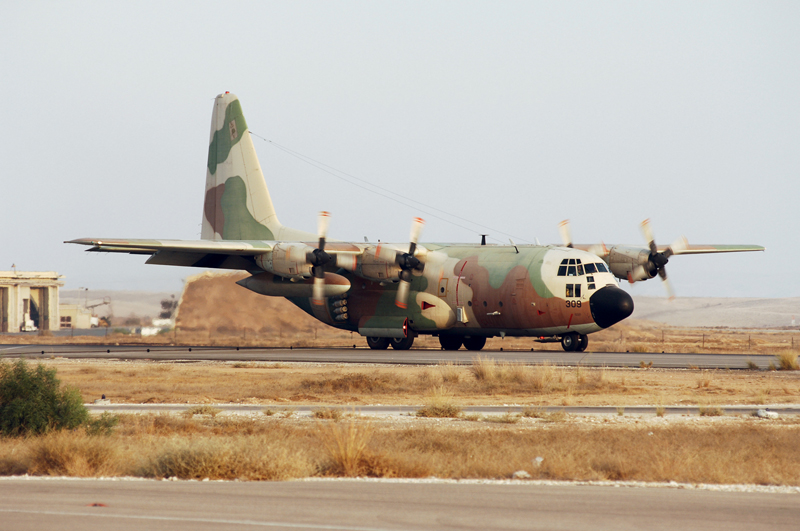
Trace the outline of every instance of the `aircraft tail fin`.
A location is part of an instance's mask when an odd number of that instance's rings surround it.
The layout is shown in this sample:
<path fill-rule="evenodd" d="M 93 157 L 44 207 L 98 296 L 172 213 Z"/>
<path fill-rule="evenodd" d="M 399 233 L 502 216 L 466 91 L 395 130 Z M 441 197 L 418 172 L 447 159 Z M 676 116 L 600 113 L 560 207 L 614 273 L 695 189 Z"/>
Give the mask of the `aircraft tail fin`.
<path fill-rule="evenodd" d="M 284 231 L 277 217 L 238 98 L 227 92 L 217 96 L 214 103 L 208 154 L 207 173 L 201 236 L 205 240 L 277 240 Z"/>

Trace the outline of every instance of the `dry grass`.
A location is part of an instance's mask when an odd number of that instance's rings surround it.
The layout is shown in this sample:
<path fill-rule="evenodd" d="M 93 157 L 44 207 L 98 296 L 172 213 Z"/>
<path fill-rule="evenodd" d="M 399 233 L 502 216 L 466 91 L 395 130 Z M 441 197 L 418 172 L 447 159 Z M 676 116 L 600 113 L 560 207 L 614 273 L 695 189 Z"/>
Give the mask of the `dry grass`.
<path fill-rule="evenodd" d="M 673 481 L 696 483 L 740 483 L 800 485 L 800 463 L 796 458 L 796 442 L 800 437 L 800 424 L 794 421 L 765 421 L 747 418 L 698 425 L 644 426 L 628 424 L 589 427 L 572 423 L 472 423 L 458 422 L 438 426 L 378 427 L 369 422 L 356 420 L 336 423 L 272 419 L 225 419 L 168 417 L 164 415 L 123 415 L 116 431 L 111 436 L 90 436 L 83 432 L 62 432 L 34 438 L 0 439 L 0 473 L 85 476 L 126 475 L 161 478 L 274 480 L 297 477 L 366 475 L 388 477 L 507 478 L 516 470 L 525 470 L 534 478 L 547 479 Z M 540 464 L 533 462 L 538 455 L 543 458 Z"/>
<path fill-rule="evenodd" d="M 340 409 L 333 408 L 317 408 L 312 411 L 312 415 L 314 418 L 328 420 L 338 421 L 342 419 L 343 415 Z"/>
<path fill-rule="evenodd" d="M 327 453 L 328 461 L 323 464 L 322 471 L 323 475 L 344 476 L 352 477 L 359 475 L 364 465 L 362 461 L 373 432 L 370 424 L 362 424 L 352 421 L 345 424 L 323 425 L 318 425 L 318 437 Z"/>
<path fill-rule="evenodd" d="M 197 405 L 191 407 L 186 410 L 183 414 L 188 417 L 192 417 L 195 415 L 207 415 L 213 418 L 223 410 L 212 406 L 206 405 Z"/>
<path fill-rule="evenodd" d="M 778 370 L 796 370 L 800 369 L 800 365 L 798 363 L 798 352 L 788 351 L 777 354 L 776 353 L 776 357 L 778 362 Z"/>
<path fill-rule="evenodd" d="M 427 403 L 421 408 L 416 411 L 416 417 L 441 418 L 455 418 L 462 415 L 462 408 L 452 403 L 453 395 L 444 385 L 431 388 L 428 395 Z"/>
<path fill-rule="evenodd" d="M 246 368 L 235 368 L 232 363 L 202 362 L 187 364 L 156 362 L 129 362 L 58 360 L 45 360 L 45 366 L 56 368 L 62 383 L 79 389 L 87 403 L 104 393 L 114 403 L 177 403 L 210 404 L 229 403 L 260 404 L 274 409 L 294 404 L 355 406 L 368 403 L 397 404 L 426 403 L 432 387 L 445 386 L 456 405 L 517 403 L 543 405 L 647 405 L 659 400 L 666 404 L 745 404 L 764 403 L 767 388 L 771 403 L 794 403 L 800 395 L 800 371 L 699 371 L 652 369 L 569 368 L 546 364 L 534 365 L 504 364 L 485 358 L 469 366 L 401 367 L 364 368 L 290 364 L 264 370 L 264 364 Z M 86 367 L 96 369 L 87 375 Z M 476 371 L 483 375 L 481 379 L 475 376 Z"/>

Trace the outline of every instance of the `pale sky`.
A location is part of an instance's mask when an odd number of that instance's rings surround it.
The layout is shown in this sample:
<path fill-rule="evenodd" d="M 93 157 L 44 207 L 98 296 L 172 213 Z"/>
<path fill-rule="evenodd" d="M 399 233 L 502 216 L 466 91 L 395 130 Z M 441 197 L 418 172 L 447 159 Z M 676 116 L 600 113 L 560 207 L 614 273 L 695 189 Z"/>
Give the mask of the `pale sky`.
<path fill-rule="evenodd" d="M 800 217 L 800 2 L 438 2 L 417 2 L 0 2 L 0 150 L 4 171 L 0 181 L 0 269 L 55 270 L 64 275 L 67 288 L 177 290 L 196 269 L 145 265 L 142 256 L 90 253 L 61 241 L 82 237 L 199 239 L 212 99 L 225 90 L 238 94 L 251 132 L 343 172 L 429 206 L 392 201 L 337 178 L 257 138 L 256 147 L 281 223 L 315 233 L 318 210 L 332 214 L 330 239 L 405 241 L 414 215 L 428 220 L 421 242 L 478 242 L 480 233 L 490 233 L 490 242 L 559 243 L 557 222 L 569 217 L 576 243 L 644 243 L 638 222 L 651 217 L 657 242 L 666 244 L 683 234 L 692 243 L 766 245 L 767 253 L 674 257 L 666 267 L 678 297 L 800 297 L 798 228 Z M 664 295 L 659 279 L 624 287 L 634 295 Z"/>

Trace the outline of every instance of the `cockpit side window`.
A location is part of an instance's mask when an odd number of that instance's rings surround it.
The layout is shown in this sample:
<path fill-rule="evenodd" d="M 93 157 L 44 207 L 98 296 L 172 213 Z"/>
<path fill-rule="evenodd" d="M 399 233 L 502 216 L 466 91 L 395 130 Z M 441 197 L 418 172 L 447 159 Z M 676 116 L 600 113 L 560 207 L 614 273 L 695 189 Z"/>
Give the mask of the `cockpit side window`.
<path fill-rule="evenodd" d="M 579 264 L 577 266 L 577 272 L 578 276 L 583 276 L 584 274 L 584 266 Z M 579 260 L 578 260 L 579 262 L 581 261 Z"/>
<path fill-rule="evenodd" d="M 597 272 L 595 264 L 591 263 L 588 263 L 584 265 L 584 267 L 586 274 L 592 274 Z"/>
<path fill-rule="evenodd" d="M 608 272 L 608 270 L 605 265 L 605 264 L 601 262 L 596 264 L 599 273 L 600 272 Z"/>

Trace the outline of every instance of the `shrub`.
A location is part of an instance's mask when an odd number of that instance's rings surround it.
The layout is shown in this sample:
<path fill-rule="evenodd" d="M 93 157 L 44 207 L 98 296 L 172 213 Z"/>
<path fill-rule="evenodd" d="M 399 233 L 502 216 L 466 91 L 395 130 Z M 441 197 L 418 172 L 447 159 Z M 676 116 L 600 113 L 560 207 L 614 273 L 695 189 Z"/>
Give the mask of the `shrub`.
<path fill-rule="evenodd" d="M 0 363 L 0 433 L 7 436 L 15 436 L 27 434 L 39 434 L 54 430 L 75 428 L 89 420 L 89 415 L 78 390 L 70 388 L 61 388 L 55 369 L 47 369 L 42 363 L 31 369 L 22 359 L 12 364 Z"/>
<path fill-rule="evenodd" d="M 800 366 L 798 363 L 798 352 L 783 352 L 775 356 L 778 362 L 778 370 L 798 370 Z"/>

